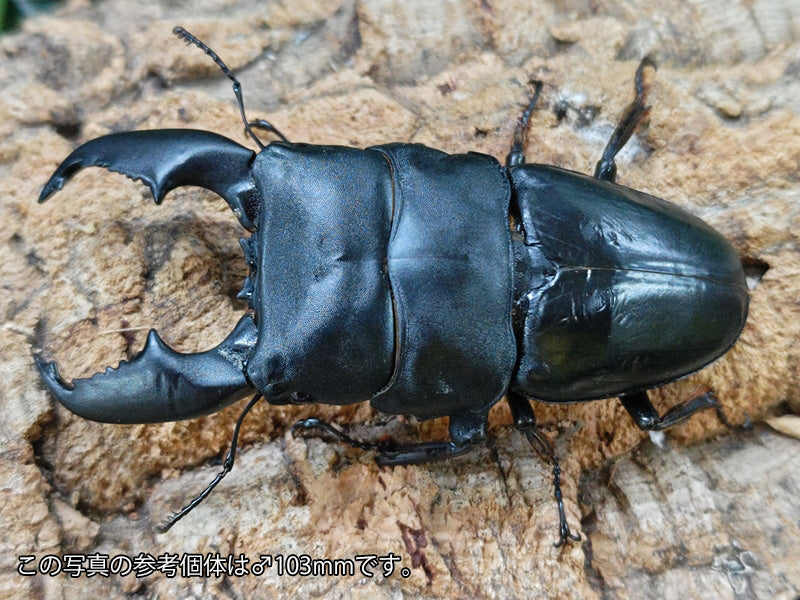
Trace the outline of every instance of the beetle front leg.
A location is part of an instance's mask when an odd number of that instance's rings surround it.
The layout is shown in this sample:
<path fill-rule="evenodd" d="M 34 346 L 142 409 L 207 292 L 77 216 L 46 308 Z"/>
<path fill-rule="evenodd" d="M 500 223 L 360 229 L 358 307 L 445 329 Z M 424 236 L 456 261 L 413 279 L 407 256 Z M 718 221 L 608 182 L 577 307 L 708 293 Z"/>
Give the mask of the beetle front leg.
<path fill-rule="evenodd" d="M 560 482 L 560 476 L 561 472 L 559 460 L 549 439 L 538 429 L 533 411 L 527 398 L 512 392 L 508 392 L 507 399 L 514 421 L 515 427 L 525 434 L 532 446 L 540 456 L 549 459 L 553 466 L 554 486 L 554 495 L 557 501 L 559 516 L 559 526 L 560 534 L 559 539 L 554 545 L 559 548 L 566 540 L 581 541 L 580 534 L 573 534 L 569 528 L 566 518 Z"/>
<path fill-rule="evenodd" d="M 470 412 L 450 416 L 449 430 L 452 441 L 438 441 L 409 444 L 398 444 L 391 440 L 376 443 L 364 442 L 353 439 L 328 423 L 317 418 L 309 418 L 298 421 L 291 428 L 292 434 L 297 429 L 321 429 L 333 435 L 339 440 L 351 446 L 364 450 L 377 450 L 376 462 L 381 466 L 397 466 L 435 462 L 464 454 L 476 447 L 479 443 L 485 441 L 486 433 L 486 415 L 474 415 Z"/>
<path fill-rule="evenodd" d="M 653 406 L 649 398 L 646 390 L 629 394 L 622 394 L 618 397 L 625 408 L 638 427 L 645 431 L 660 431 L 673 426 L 685 420 L 698 411 L 714 407 L 718 418 L 726 427 L 733 428 L 722 410 L 721 406 L 712 392 L 707 392 L 694 397 L 673 407 L 662 418 Z"/>
<path fill-rule="evenodd" d="M 356 448 L 367 451 L 375 450 L 380 451 L 384 449 L 387 444 L 378 442 L 378 443 L 365 442 L 354 439 L 324 420 L 314 417 L 298 420 L 291 427 L 290 432 L 294 435 L 295 431 L 299 429 L 309 430 L 312 429 L 320 429 L 332 435 L 342 442 Z"/>

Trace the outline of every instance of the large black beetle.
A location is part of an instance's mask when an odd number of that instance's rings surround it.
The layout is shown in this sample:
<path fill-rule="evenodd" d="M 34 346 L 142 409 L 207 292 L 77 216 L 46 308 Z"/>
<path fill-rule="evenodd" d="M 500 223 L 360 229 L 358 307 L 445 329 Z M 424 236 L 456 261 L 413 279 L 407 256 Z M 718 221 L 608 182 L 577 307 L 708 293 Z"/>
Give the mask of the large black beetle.
<path fill-rule="evenodd" d="M 267 121 L 246 122 L 237 78 L 207 46 L 179 27 L 175 32 L 210 55 L 232 80 L 247 131 L 262 149 L 258 154 L 222 136 L 198 130 L 158 130 L 111 134 L 87 142 L 69 155 L 42 189 L 42 202 L 83 166 L 102 166 L 148 183 L 158 204 L 170 190 L 182 185 L 198 185 L 222 195 L 251 236 L 241 241 L 250 271 L 240 295 L 248 300 L 249 310 L 219 347 L 199 354 L 176 354 L 151 331 L 142 354 L 92 378 L 64 383 L 54 363 L 35 360 L 51 393 L 68 409 L 91 420 L 120 423 L 158 422 L 191 418 L 214 412 L 256 391 L 238 423 L 261 397 L 272 403 L 317 402 L 342 405 L 369 399 L 378 411 L 422 418 L 449 416 L 450 440 L 398 446 L 359 443 L 316 418 L 299 422 L 296 427 L 321 427 L 353 445 L 377 450 L 380 464 L 421 463 L 460 454 L 484 439 L 488 409 L 506 395 L 516 423 L 538 450 L 553 459 L 562 541 L 577 538 L 568 530 L 560 496 L 558 463 L 545 436 L 538 431 L 528 399 L 559 403 L 618 396 L 641 429 L 663 429 L 704 408 L 719 407 L 710 392 L 690 399 L 660 417 L 648 399 L 647 389 L 684 377 L 720 357 L 734 342 L 745 324 L 748 299 L 742 266 L 732 246 L 705 222 L 658 198 L 615 184 L 615 158 L 646 110 L 645 58 L 636 73 L 636 97 L 619 123 L 592 177 L 547 165 L 525 164 L 523 152 L 525 133 L 541 84 L 519 122 L 506 166 L 484 154 L 451 155 L 417 144 L 396 143 L 364 149 L 291 143 Z M 194 502 L 172 518 L 167 528 L 202 500 L 233 465 L 238 424 L 224 470 Z M 252 128 L 269 129 L 281 139 L 263 147 Z"/>

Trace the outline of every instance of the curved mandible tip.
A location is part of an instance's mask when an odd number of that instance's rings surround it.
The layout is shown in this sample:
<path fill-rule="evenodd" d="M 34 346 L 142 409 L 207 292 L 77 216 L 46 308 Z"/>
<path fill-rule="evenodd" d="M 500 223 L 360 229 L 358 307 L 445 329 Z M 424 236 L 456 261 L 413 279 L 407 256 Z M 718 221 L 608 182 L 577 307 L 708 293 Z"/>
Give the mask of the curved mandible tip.
<path fill-rule="evenodd" d="M 43 361 L 39 355 L 34 357 L 36 365 L 48 389 L 59 402 L 75 414 L 91 420 L 112 423 L 152 423 L 194 418 L 217 411 L 253 391 L 244 373 L 247 361 L 257 340 L 257 329 L 250 314 L 242 318 L 229 336 L 215 348 L 198 354 L 182 354 L 170 349 L 152 329 L 143 351 L 128 362 L 122 360 L 117 368 L 110 368 L 87 379 L 75 379 L 68 385 L 60 375 L 56 363 Z"/>
<path fill-rule="evenodd" d="M 158 205 L 170 190 L 183 185 L 195 185 L 211 190 L 225 199 L 243 226 L 251 231 L 255 230 L 260 201 L 251 172 L 251 165 L 256 155 L 253 151 L 227 138 L 211 132 L 188 129 L 165 129 L 114 133 L 91 140 L 75 149 L 59 166 L 44 186 L 38 199 L 40 203 L 62 188 L 66 181 L 81 169 L 90 166 L 104 167 L 111 171 L 121 173 L 135 180 L 141 180 L 149 186 L 155 200 Z"/>

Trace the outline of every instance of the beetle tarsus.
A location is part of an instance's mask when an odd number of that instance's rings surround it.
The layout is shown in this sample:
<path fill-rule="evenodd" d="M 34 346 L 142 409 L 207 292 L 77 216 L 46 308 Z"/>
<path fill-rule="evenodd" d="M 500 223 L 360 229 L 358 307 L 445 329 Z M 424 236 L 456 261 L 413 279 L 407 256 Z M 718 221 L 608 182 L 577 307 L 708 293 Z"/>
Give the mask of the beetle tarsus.
<path fill-rule="evenodd" d="M 561 472 L 560 463 L 550 440 L 538 428 L 532 408 L 528 399 L 510 391 L 507 395 L 507 400 L 513 416 L 515 427 L 523 433 L 539 456 L 551 461 L 554 483 L 554 497 L 556 498 L 559 516 L 559 540 L 554 543 L 554 547 L 559 547 L 569 540 L 579 542 L 582 536 L 571 532 L 566 517 L 561 486 Z"/>
<path fill-rule="evenodd" d="M 186 506 L 160 523 L 156 528 L 159 533 L 164 533 L 201 503 L 232 469 L 234 465 L 239 433 L 243 420 L 256 403 L 264 397 L 260 392 L 254 395 L 240 415 L 235 426 L 229 451 L 223 464 L 223 468 L 206 488 Z"/>
<path fill-rule="evenodd" d="M 656 69 L 655 63 L 649 56 L 645 56 L 641 61 L 637 69 L 634 82 L 636 96 L 634 100 L 626 109 L 610 138 L 596 167 L 594 177 L 607 182 L 615 182 L 617 170 L 615 160 L 616 156 L 630 138 L 637 126 L 647 113 L 650 107 L 645 105 L 650 86 L 650 82 L 645 79 L 644 72 L 646 68 Z"/>
<path fill-rule="evenodd" d="M 379 451 L 387 447 L 381 443 L 373 443 L 356 440 L 347 435 L 327 422 L 313 417 L 300 420 L 293 424 L 290 431 L 293 435 L 299 429 L 320 429 L 332 435 L 342 442 L 359 449 L 367 451 L 377 450 Z"/>
<path fill-rule="evenodd" d="M 577 542 L 581 541 L 581 535 L 571 532 L 566 517 L 562 494 L 560 484 L 560 476 L 561 472 L 559 460 L 556 455 L 552 453 L 547 456 L 552 460 L 555 492 L 554 493 L 557 503 L 559 515 L 559 540 L 553 544 L 555 547 L 559 547 L 569 540 Z M 526 432 L 526 436 L 532 444 L 532 433 Z M 538 430 L 534 433 L 542 434 Z"/>

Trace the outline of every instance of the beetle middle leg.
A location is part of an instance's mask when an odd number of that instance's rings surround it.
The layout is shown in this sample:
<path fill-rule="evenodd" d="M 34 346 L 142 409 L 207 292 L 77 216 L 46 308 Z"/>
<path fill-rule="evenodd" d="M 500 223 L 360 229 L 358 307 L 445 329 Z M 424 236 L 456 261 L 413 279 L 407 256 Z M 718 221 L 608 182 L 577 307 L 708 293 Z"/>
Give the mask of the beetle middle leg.
<path fill-rule="evenodd" d="M 649 109 L 645 104 L 651 82 L 645 79 L 645 68 L 656 69 L 654 61 L 646 56 L 641 61 L 637 69 L 635 77 L 635 86 L 636 96 L 633 102 L 627 107 L 609 140 L 595 169 L 594 177 L 604 181 L 615 182 L 617 170 L 614 159 L 630 138 L 639 123 L 647 113 Z"/>
<path fill-rule="evenodd" d="M 559 528 L 560 532 L 559 539 L 554 545 L 559 548 L 566 540 L 581 541 L 580 535 L 572 533 L 566 519 L 560 482 L 560 476 L 561 472 L 559 460 L 550 441 L 537 426 L 535 416 L 527 398 L 512 392 L 508 392 L 507 399 L 514 421 L 515 427 L 525 434 L 535 451 L 541 456 L 548 459 L 553 464 L 554 488 L 554 495 L 556 499 L 559 513 Z"/>
<path fill-rule="evenodd" d="M 728 420 L 723 411 L 721 406 L 712 392 L 703 393 L 677 405 L 667 411 L 662 418 L 650 401 L 646 390 L 627 394 L 622 394 L 618 397 L 625 408 L 638 427 L 645 431 L 658 431 L 666 429 L 682 422 L 698 411 L 714 407 L 718 418 L 726 427 L 731 428 L 735 427 Z"/>
<path fill-rule="evenodd" d="M 530 82 L 534 85 L 534 93 L 524 111 L 519 119 L 515 130 L 511 148 L 506 158 L 506 166 L 511 167 L 521 165 L 525 163 L 524 149 L 526 142 L 527 132 L 530 118 L 539 98 L 543 85 L 541 81 L 535 80 Z"/>

